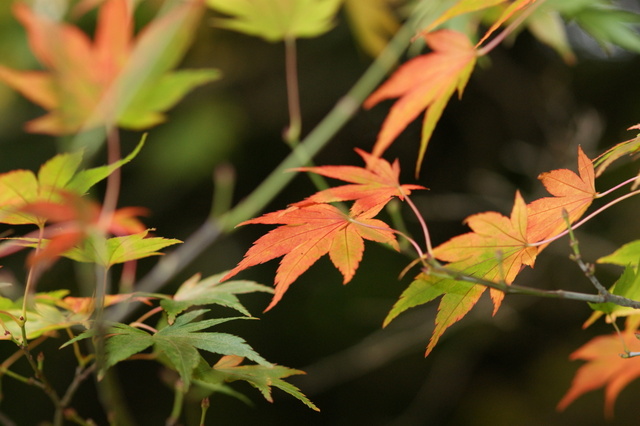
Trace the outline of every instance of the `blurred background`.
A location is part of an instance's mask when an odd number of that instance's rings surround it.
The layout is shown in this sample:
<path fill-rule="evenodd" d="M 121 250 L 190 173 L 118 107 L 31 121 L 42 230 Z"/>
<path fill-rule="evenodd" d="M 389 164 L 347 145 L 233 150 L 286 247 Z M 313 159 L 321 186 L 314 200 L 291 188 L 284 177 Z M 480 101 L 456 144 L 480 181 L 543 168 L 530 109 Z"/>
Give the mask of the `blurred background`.
<path fill-rule="evenodd" d="M 289 379 L 322 410 L 318 414 L 276 388 L 272 404 L 244 382 L 233 385 L 252 399 L 254 407 L 224 395 L 212 395 L 209 424 L 229 426 L 244 425 L 499 425 L 636 424 L 640 382 L 631 383 L 618 397 L 614 419 L 605 423 L 603 390 L 586 394 L 560 414 L 555 408 L 582 362 L 568 360 L 570 353 L 597 335 L 613 332 L 611 326 L 600 322 L 585 330 L 580 327 L 592 312 L 585 303 L 509 295 L 494 318 L 488 295 L 464 319 L 446 332 L 429 358 L 423 355 L 433 328 L 437 302 L 407 311 L 383 330 L 381 322 L 418 270 L 399 280 L 398 275 L 412 259 L 370 243 L 354 280 L 344 287 L 339 272 L 324 258 L 298 279 L 275 309 L 263 314 L 271 296 L 259 293 L 241 299 L 259 320 L 225 324 L 217 330 L 239 334 L 269 361 L 308 372 Z M 517 188 L 529 202 L 546 194 L 536 177 L 543 172 L 558 168 L 576 169 L 578 144 L 590 158 L 636 134 L 625 130 L 640 121 L 639 57 L 614 48 L 608 55 L 573 26 L 570 33 L 578 61 L 570 66 L 525 30 L 513 43 L 498 47 L 474 72 L 461 100 L 452 99 L 436 129 L 418 180 L 412 178 L 420 135 L 421 119 L 409 126 L 384 156 L 387 160 L 400 159 L 403 183 L 418 183 L 431 189 L 412 196 L 428 223 L 435 245 L 467 230 L 462 222 L 468 215 L 489 210 L 509 214 Z M 193 91 L 168 114 L 169 121 L 150 130 L 146 146 L 134 161 L 124 167 L 120 206 L 144 206 L 153 213 L 144 221 L 161 236 L 185 240 L 207 219 L 213 198 L 212 172 L 219 167 L 232 167 L 237 178 L 234 203 L 248 195 L 290 151 L 281 138 L 288 121 L 283 45 L 212 27 L 208 11 L 182 68 L 219 68 L 224 78 Z M 304 138 L 369 67 L 371 59 L 357 44 L 343 12 L 338 13 L 333 30 L 317 38 L 298 40 L 298 62 Z M 0 84 L 0 173 L 19 168 L 35 170 L 56 152 L 63 140 L 24 133 L 23 124 L 44 112 L 6 87 Z M 163 384 L 161 368 L 155 363 L 136 361 L 117 365 L 117 374 L 125 381 L 125 396 L 140 425 L 164 424 L 172 402 L 172 391 Z M 591 261 L 638 237 L 638 200 L 632 199 L 607 211 L 576 232 L 585 259 Z M 362 164 L 354 148 L 370 150 L 392 102 L 385 102 L 369 111 L 360 111 L 315 158 L 315 164 Z M 570 257 L 566 238 L 545 249 L 533 269 L 522 272 L 516 283 L 539 288 L 592 292 L 591 286 Z M 241 228 L 218 240 L 161 290 L 168 293 L 197 271 L 205 277 L 234 267 L 249 246 L 270 228 L 257 224 Z M 4 376 L 0 410 L 23 425 L 38 423 L 49 408 L 48 400 L 28 386 Z M 19 70 L 39 67 L 28 51 L 24 32 L 10 14 L 10 2 L 0 5 L 0 61 Z M 278 210 L 317 191 L 306 176 L 299 174 L 265 210 Z M 74 288 L 72 263 L 63 259 L 38 289 Z M 105 422 L 90 381 L 73 404 L 82 415 Z M 24 254 L 2 260 L 2 280 L 21 283 L 25 280 Z M 637 173 L 637 166 L 623 162 L 595 183 L 600 191 Z M 277 265 L 275 261 L 246 270 L 240 277 L 271 285 Z M 62 352 L 46 361 L 57 368 L 54 379 L 64 385 L 73 369 L 73 359 Z M 612 284 L 620 270 L 599 265 L 597 273 L 605 285 Z M 122 132 L 124 153 L 131 151 L 140 138 L 140 132 Z M 160 2 L 148 1 L 135 17 L 143 24 Z M 420 241 L 418 225 L 410 211 L 402 207 L 409 228 Z M 190 424 L 196 424 L 200 411 L 196 402 L 188 407 Z M 91 30 L 96 14 L 84 16 L 79 24 Z M 148 258 L 139 264 L 139 277 L 156 262 Z M 106 163 L 106 153 L 98 152 L 94 165 Z M 5 358 L 14 350 L 3 343 L 0 350 Z M 63 341 L 46 343 L 54 349 Z"/>

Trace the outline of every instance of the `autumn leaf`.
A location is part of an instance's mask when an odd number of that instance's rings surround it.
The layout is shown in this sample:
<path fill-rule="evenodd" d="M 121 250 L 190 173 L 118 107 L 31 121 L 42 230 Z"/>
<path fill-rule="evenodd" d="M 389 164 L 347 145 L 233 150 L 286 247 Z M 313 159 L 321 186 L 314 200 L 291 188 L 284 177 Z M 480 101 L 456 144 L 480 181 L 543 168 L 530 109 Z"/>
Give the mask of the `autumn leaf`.
<path fill-rule="evenodd" d="M 333 18 L 343 0 L 263 0 L 259 1 L 245 0 L 206 0 L 209 7 L 230 16 L 229 18 L 220 18 L 213 21 L 215 25 L 247 34 L 261 37 L 268 41 L 273 42 L 281 41 L 288 38 L 314 37 L 326 32 L 333 27 Z"/>
<path fill-rule="evenodd" d="M 356 38 L 366 53 L 373 57 L 377 57 L 386 45 L 392 35 L 396 32 L 399 27 L 398 19 L 394 15 L 391 9 L 391 5 L 398 2 L 395 0 L 345 0 L 345 10 Z"/>
<path fill-rule="evenodd" d="M 283 256 L 275 278 L 275 295 L 266 310 L 273 308 L 294 281 L 322 256 L 328 253 L 333 264 L 343 275 L 345 284 L 351 280 L 363 255 L 365 239 L 388 244 L 397 250 L 399 249 L 394 233 L 385 222 L 372 218 L 379 212 L 379 208 L 357 213 L 351 212 L 347 214 L 330 204 L 314 204 L 302 207 L 291 206 L 287 209 L 267 214 L 240 224 L 280 224 L 282 225 L 258 239 L 248 251 L 241 262 L 220 281 L 226 280 L 247 268 Z"/>
<path fill-rule="evenodd" d="M 528 245 L 532 242 L 528 234 L 527 206 L 518 191 L 510 218 L 495 212 L 485 212 L 470 216 L 464 221 L 474 231 L 453 238 L 434 249 L 434 256 L 441 261 L 452 262 L 467 266 L 485 264 L 474 275 L 490 281 L 503 281 L 510 285 L 524 266 L 533 267 L 540 248 Z M 491 294 L 494 304 L 494 314 L 496 313 L 504 296 L 503 292 L 492 289 Z"/>
<path fill-rule="evenodd" d="M 640 352 L 640 342 L 634 332 L 636 328 L 627 326 L 626 330 L 620 334 L 614 334 L 596 337 L 570 355 L 570 359 L 587 361 L 587 363 L 578 369 L 570 388 L 558 404 L 557 409 L 563 411 L 574 401 L 583 394 L 605 386 L 605 414 L 608 418 L 612 418 L 614 413 L 614 404 L 621 390 L 633 380 L 640 377 L 640 357 L 625 358 L 621 356 L 627 350 L 631 352 Z"/>
<path fill-rule="evenodd" d="M 0 79 L 32 101 L 50 112 L 46 115 L 27 123 L 26 129 L 31 132 L 59 135 L 74 133 L 97 126 L 117 124 L 125 128 L 142 129 L 162 122 L 165 118 L 162 113 L 177 103 L 188 90 L 217 78 L 218 72 L 210 70 L 186 70 L 170 73 L 170 69 L 180 60 L 190 42 L 191 36 L 202 11 L 202 2 L 198 0 L 186 2 L 148 24 L 137 38 L 133 40 L 133 21 L 131 3 L 125 0 L 108 0 L 100 7 L 94 41 L 76 27 L 55 21 L 35 12 L 23 3 L 14 3 L 14 14 L 27 30 L 32 53 L 49 71 L 17 71 L 0 65 Z"/>
<path fill-rule="evenodd" d="M 399 135 L 422 111 L 426 109 L 424 119 L 419 153 L 416 166 L 416 175 L 419 173 L 429 139 L 448 101 L 455 91 L 461 96 L 476 62 L 476 51 L 466 35 L 452 30 L 444 30 L 422 34 L 432 52 L 415 58 L 400 66 L 394 74 L 364 101 L 364 108 L 370 108 L 382 101 L 391 98 L 400 98 L 392 107 L 379 132 L 372 154 L 379 157 Z"/>
<path fill-rule="evenodd" d="M 579 146 L 578 149 L 578 174 L 568 169 L 561 169 L 543 173 L 538 177 L 552 197 L 547 197 L 536 200 L 528 205 L 528 216 L 529 220 L 527 232 L 531 242 L 537 242 L 542 241 L 554 236 L 566 229 L 566 221 L 563 215 L 563 210 L 567 212 L 569 222 L 573 223 L 581 217 L 596 197 L 594 168 L 592 163 Z"/>
<path fill-rule="evenodd" d="M 443 295 L 438 308 L 435 328 L 426 351 L 427 356 L 446 329 L 464 317 L 475 305 L 487 287 L 455 279 L 457 273 L 489 281 L 511 284 L 524 265 L 533 267 L 539 248 L 529 245 L 530 241 L 527 235 L 527 226 L 526 205 L 520 194 L 516 193 L 514 205 L 510 218 L 495 212 L 486 212 L 471 216 L 465 221 L 473 231 L 453 238 L 434 249 L 434 256 L 441 261 L 451 262 L 444 266 L 449 273 L 443 276 L 428 270 L 418 276 L 403 293 L 390 312 L 384 322 L 385 326 L 401 313 L 408 309 L 431 301 Z M 494 305 L 494 315 L 499 308 L 504 296 L 503 292 L 491 288 L 491 295 Z"/>
<path fill-rule="evenodd" d="M 323 190 L 294 205 L 300 207 L 317 203 L 326 203 L 342 201 L 356 200 L 352 208 L 353 213 L 358 214 L 371 209 L 380 209 L 394 197 L 398 197 L 401 201 L 415 189 L 426 189 L 421 185 L 399 184 L 400 167 L 397 160 L 392 164 L 381 158 L 372 155 L 356 148 L 356 152 L 365 160 L 366 168 L 351 166 L 331 166 L 303 167 L 295 170 L 310 172 L 352 183 L 351 185 L 344 185 Z"/>

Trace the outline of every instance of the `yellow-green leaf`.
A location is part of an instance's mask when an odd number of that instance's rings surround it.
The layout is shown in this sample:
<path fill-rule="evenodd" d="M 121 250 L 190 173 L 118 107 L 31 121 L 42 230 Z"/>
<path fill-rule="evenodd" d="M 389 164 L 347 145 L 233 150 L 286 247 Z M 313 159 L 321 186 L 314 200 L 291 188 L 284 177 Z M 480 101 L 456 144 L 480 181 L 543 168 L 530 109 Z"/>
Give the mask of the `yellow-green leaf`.
<path fill-rule="evenodd" d="M 214 25 L 247 34 L 261 37 L 270 42 L 277 42 L 287 38 L 314 37 L 322 34 L 333 28 L 333 18 L 343 0 L 207 0 L 207 5 L 213 9 L 230 16 L 229 18 L 219 18 L 214 20 Z"/>

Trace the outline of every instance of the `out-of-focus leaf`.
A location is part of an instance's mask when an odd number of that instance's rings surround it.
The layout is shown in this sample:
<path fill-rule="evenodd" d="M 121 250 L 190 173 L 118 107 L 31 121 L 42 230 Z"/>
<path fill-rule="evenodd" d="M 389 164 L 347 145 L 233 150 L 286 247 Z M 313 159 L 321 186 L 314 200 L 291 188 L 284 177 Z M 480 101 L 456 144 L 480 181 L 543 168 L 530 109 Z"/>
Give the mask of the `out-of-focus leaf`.
<path fill-rule="evenodd" d="M 185 54 L 203 9 L 203 0 L 193 0 L 182 2 L 163 15 L 155 19 L 142 30 L 137 39 L 133 39 L 132 3 L 126 0 L 106 0 L 100 8 L 94 40 L 72 25 L 60 23 L 35 12 L 23 3 L 15 3 L 14 14 L 26 28 L 33 54 L 49 71 L 16 71 L 0 65 L 0 79 L 49 112 L 44 116 L 27 123 L 26 128 L 32 132 L 55 134 L 69 134 L 103 125 L 120 125 L 127 128 L 140 129 L 154 125 L 164 120 L 164 112 L 175 104 L 186 92 L 194 87 L 218 78 L 218 73 L 212 70 L 169 72 Z"/>
<path fill-rule="evenodd" d="M 83 247 L 76 247 L 63 253 L 64 256 L 80 262 L 87 262 L 100 264 L 106 267 L 110 267 L 116 264 L 147 257 L 162 254 L 159 250 L 175 244 L 181 243 L 181 241 L 176 239 L 169 239 L 158 237 L 152 237 L 146 238 L 149 231 L 145 231 L 134 234 L 110 238 L 106 240 L 102 238 L 91 238 L 84 241 Z"/>
<path fill-rule="evenodd" d="M 605 414 L 610 420 L 613 416 L 615 402 L 620 391 L 632 381 L 640 377 L 640 356 L 629 358 L 621 356 L 626 350 L 636 353 L 640 352 L 640 342 L 635 334 L 635 328 L 630 329 L 628 320 L 626 330 L 620 334 L 614 334 L 596 337 L 571 354 L 570 359 L 588 361 L 577 371 L 570 388 L 558 404 L 558 410 L 563 411 L 576 399 L 585 393 L 595 390 L 601 387 L 605 387 Z"/>
<path fill-rule="evenodd" d="M 573 16 L 576 23 L 594 38 L 601 46 L 605 51 L 609 51 L 611 45 L 622 47 L 624 49 L 635 52 L 640 52 L 640 33 L 632 26 L 640 24 L 640 14 L 625 10 L 614 8 L 608 5 L 604 5 L 600 7 L 588 7 Z"/>
<path fill-rule="evenodd" d="M 82 151 L 59 154 L 44 163 L 36 174 L 28 170 L 16 170 L 0 174 L 0 222 L 14 225 L 21 224 L 38 224 L 42 219 L 22 209 L 25 205 L 43 202 L 48 203 L 63 201 L 62 193 L 82 195 L 94 185 L 104 179 L 115 170 L 133 159 L 143 146 L 142 140 L 133 152 L 126 157 L 110 165 L 98 167 L 86 170 L 79 170 L 83 155 Z"/>
<path fill-rule="evenodd" d="M 220 18 L 213 21 L 215 25 L 247 34 L 261 37 L 268 41 L 273 42 L 281 41 L 288 38 L 313 37 L 323 34 L 333 27 L 333 18 L 343 0 L 206 0 L 209 7 L 230 16 L 230 18 Z"/>
<path fill-rule="evenodd" d="M 367 54 L 376 58 L 399 27 L 399 21 L 392 12 L 391 7 L 398 0 L 345 0 L 345 9 L 353 31 L 359 43 Z"/>

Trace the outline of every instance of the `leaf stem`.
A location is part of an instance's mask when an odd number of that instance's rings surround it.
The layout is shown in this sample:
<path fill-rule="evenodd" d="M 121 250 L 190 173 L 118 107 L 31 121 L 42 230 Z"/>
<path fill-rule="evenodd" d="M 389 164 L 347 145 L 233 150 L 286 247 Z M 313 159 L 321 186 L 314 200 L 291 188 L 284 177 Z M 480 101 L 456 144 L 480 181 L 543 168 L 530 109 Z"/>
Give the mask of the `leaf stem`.
<path fill-rule="evenodd" d="M 433 257 L 433 250 L 429 231 L 426 222 L 420 212 L 415 205 L 408 195 L 405 195 L 404 197 L 407 203 L 411 208 L 420 224 L 425 238 L 426 250 L 429 257 Z"/>
<path fill-rule="evenodd" d="M 289 116 L 289 125 L 284 133 L 284 140 L 292 149 L 299 143 L 301 132 L 301 114 L 297 66 L 296 37 L 285 37 L 284 41 L 285 47 L 285 57 L 286 79 Z"/>
<path fill-rule="evenodd" d="M 98 222 L 100 229 L 106 229 L 110 223 L 117 206 L 119 195 L 121 180 L 121 171 L 118 166 L 107 178 L 106 188 L 104 198 L 103 205 Z M 107 137 L 108 163 L 109 165 L 117 163 L 121 158 L 120 141 L 118 129 L 115 127 L 111 127 L 106 130 Z"/>
<path fill-rule="evenodd" d="M 605 196 L 614 191 L 622 187 L 639 179 L 640 179 L 640 175 L 635 177 L 631 178 L 617 185 L 616 185 L 608 190 L 600 193 L 596 195 L 596 198 L 600 198 Z"/>

